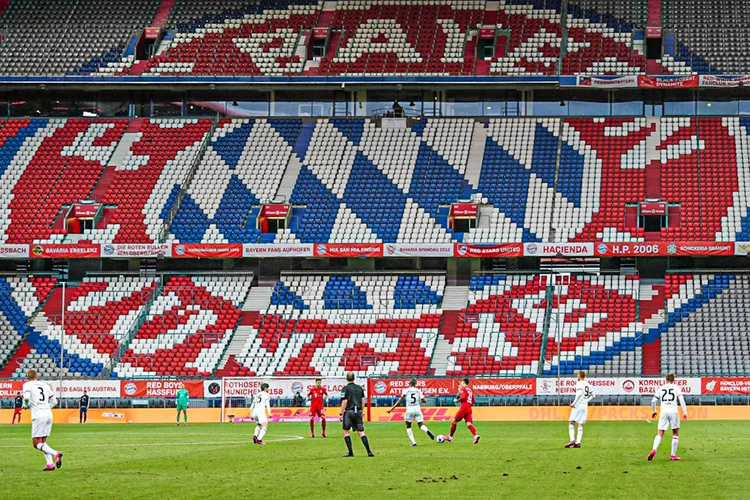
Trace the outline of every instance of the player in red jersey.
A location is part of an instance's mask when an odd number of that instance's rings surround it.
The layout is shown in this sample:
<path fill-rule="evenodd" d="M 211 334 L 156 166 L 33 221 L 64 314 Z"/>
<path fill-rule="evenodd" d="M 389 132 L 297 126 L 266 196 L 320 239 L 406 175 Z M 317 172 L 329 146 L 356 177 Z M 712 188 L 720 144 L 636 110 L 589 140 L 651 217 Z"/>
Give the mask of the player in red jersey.
<path fill-rule="evenodd" d="M 454 402 L 460 402 L 460 406 L 458 411 L 455 415 L 451 422 L 450 435 L 445 438 L 446 442 L 451 442 L 456 429 L 457 423 L 462 420 L 465 420 L 467 426 L 474 437 L 473 441 L 475 445 L 479 442 L 480 438 L 473 424 L 472 406 L 475 402 L 475 398 L 473 392 L 469 386 L 469 378 L 464 378 L 461 383 L 459 393 Z"/>
<path fill-rule="evenodd" d="M 315 386 L 310 389 L 308 395 L 308 399 L 310 402 L 310 420 L 311 438 L 315 438 L 314 429 L 314 420 L 316 416 L 321 417 L 322 435 L 325 439 L 326 435 L 326 429 L 325 406 L 327 403 L 328 394 L 326 388 L 322 386 L 322 380 L 318 377 L 315 382 Z"/>

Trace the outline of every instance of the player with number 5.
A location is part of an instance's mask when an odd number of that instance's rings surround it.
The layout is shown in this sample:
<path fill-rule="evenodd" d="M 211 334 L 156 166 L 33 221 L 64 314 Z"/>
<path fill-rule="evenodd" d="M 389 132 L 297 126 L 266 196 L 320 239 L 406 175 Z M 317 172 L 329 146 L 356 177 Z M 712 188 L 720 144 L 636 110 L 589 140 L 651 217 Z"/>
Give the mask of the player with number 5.
<path fill-rule="evenodd" d="M 679 403 L 683 411 L 683 418 L 686 422 L 688 418 L 686 403 L 679 387 L 674 383 L 675 379 L 674 373 L 670 373 L 666 375 L 666 383 L 660 386 L 656 391 L 652 400 L 652 418 L 655 418 L 657 414 L 656 409 L 657 402 L 661 404 L 661 414 L 658 425 L 658 432 L 653 444 L 653 448 L 648 457 L 648 461 L 652 461 L 656 453 L 665 431 L 671 427 L 673 434 L 670 460 L 675 461 L 682 460 L 676 454 L 679 441 L 679 434 L 680 422 L 678 408 L 677 404 Z"/>
<path fill-rule="evenodd" d="M 434 436 L 424 423 L 424 418 L 421 409 L 421 403 L 426 403 L 426 400 L 420 390 L 416 388 L 417 381 L 413 377 L 409 382 L 409 387 L 405 389 L 402 395 L 387 413 L 390 414 L 396 407 L 400 405 L 402 401 L 406 401 L 406 411 L 404 417 L 408 436 L 411 442 L 413 447 L 417 446 L 411 426 L 413 421 L 416 421 L 420 430 L 424 431 L 430 438 L 434 440 Z"/>

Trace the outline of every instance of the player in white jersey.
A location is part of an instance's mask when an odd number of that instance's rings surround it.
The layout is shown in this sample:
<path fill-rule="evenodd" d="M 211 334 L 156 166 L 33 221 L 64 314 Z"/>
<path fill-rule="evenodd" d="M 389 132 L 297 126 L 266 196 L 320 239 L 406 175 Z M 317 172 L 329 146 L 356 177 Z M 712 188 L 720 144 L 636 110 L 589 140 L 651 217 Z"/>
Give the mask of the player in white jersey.
<path fill-rule="evenodd" d="M 576 386 L 576 395 L 571 405 L 571 411 L 569 421 L 569 436 L 570 440 L 565 446 L 565 448 L 580 448 L 583 432 L 583 427 L 587 420 L 588 404 L 595 396 L 591 385 L 585 381 L 586 372 L 582 370 L 578 372 L 578 380 Z M 575 432 L 575 424 L 578 424 L 578 434 L 576 439 Z"/>
<path fill-rule="evenodd" d="M 405 389 L 402 395 L 387 413 L 389 414 L 404 401 L 406 402 L 406 410 L 404 419 L 408 436 L 413 446 L 417 446 L 413 433 L 412 426 L 412 422 L 416 421 L 420 429 L 426 433 L 433 441 L 435 438 L 431 432 L 424 424 L 424 418 L 421 409 L 421 403 L 426 403 L 426 400 L 420 390 L 416 388 L 417 379 L 413 378 L 409 382 L 409 387 Z"/>
<path fill-rule="evenodd" d="M 256 423 L 256 427 L 253 440 L 255 444 L 263 445 L 267 444 L 263 440 L 268 428 L 268 418 L 270 411 L 270 404 L 269 383 L 262 383 L 260 392 L 253 396 L 251 406 L 251 414 Z"/>
<path fill-rule="evenodd" d="M 56 396 L 48 384 L 38 381 L 38 376 L 36 370 L 29 370 L 27 377 L 28 381 L 23 386 L 23 395 L 25 407 L 30 409 L 32 421 L 32 446 L 44 454 L 47 464 L 44 471 L 53 471 L 57 468 L 62 467 L 62 461 L 63 453 L 52 449 L 46 442 L 48 437 L 51 433 L 52 423 L 52 413 L 51 409 L 56 403 Z"/>
<path fill-rule="evenodd" d="M 665 431 L 670 427 L 673 433 L 670 460 L 675 461 L 682 460 L 676 455 L 679 442 L 679 433 L 680 423 L 678 407 L 678 403 L 682 408 L 683 414 L 683 418 L 686 422 L 688 418 L 686 403 L 680 388 L 674 384 L 675 376 L 672 372 L 666 375 L 666 383 L 659 387 L 656 391 L 652 400 L 652 418 L 655 418 L 657 414 L 656 409 L 657 402 L 661 405 L 661 415 L 659 420 L 657 436 L 655 437 L 652 450 L 648 456 L 648 461 L 653 460 L 661 441 Z"/>

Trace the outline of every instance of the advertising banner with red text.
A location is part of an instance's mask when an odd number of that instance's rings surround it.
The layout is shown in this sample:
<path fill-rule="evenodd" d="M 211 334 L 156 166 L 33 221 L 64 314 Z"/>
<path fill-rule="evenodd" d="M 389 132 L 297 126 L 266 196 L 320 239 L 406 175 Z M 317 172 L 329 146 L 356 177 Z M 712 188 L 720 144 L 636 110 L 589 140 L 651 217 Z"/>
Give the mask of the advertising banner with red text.
<path fill-rule="evenodd" d="M 384 255 L 387 257 L 453 257 L 453 244 L 428 244 L 430 243 L 421 244 L 417 243 L 413 244 L 393 244 L 389 243 L 384 245 Z"/>
<path fill-rule="evenodd" d="M 699 80 L 701 87 L 721 87 L 719 88 L 731 87 L 750 86 L 750 76 L 723 76 L 701 75 Z"/>
<path fill-rule="evenodd" d="M 454 257 L 479 258 L 495 258 L 518 257 L 523 256 L 524 247 L 523 243 L 511 244 L 497 244 L 483 245 L 456 243 L 454 246 Z"/>
<path fill-rule="evenodd" d="M 57 258 L 64 259 L 87 258 L 99 258 L 101 255 L 101 246 L 98 244 L 80 244 L 76 245 L 56 244 L 36 244 L 31 247 L 30 257 L 35 258 Z"/>
<path fill-rule="evenodd" d="M 22 390 L 23 382 L 19 380 L 19 381 L 2 380 L 0 383 L 0 399 L 11 399 L 15 397 L 17 392 Z"/>
<path fill-rule="evenodd" d="M 698 75 L 694 75 L 682 77 L 662 77 L 642 75 L 638 77 L 638 87 L 645 88 L 693 88 L 699 86 L 700 80 Z"/>
<path fill-rule="evenodd" d="M 263 258 L 282 257 L 309 257 L 313 255 L 313 244 L 245 244 L 243 247 L 243 257 Z"/>
<path fill-rule="evenodd" d="M 23 244 L 5 244 L 0 246 L 0 259 L 12 259 L 17 258 L 28 259 L 30 250 L 29 245 Z"/>
<path fill-rule="evenodd" d="M 121 381 L 117 380 L 63 380 L 62 382 L 58 381 L 46 381 L 57 393 L 58 397 L 65 398 L 73 398 L 77 399 L 81 397 L 86 390 L 90 398 L 121 398 Z"/>
<path fill-rule="evenodd" d="M 750 378 L 738 378 L 716 377 L 710 378 L 702 378 L 702 394 L 735 395 L 746 395 L 750 394 Z"/>
<path fill-rule="evenodd" d="M 299 378 L 257 378 L 225 379 L 223 387 L 221 387 L 221 381 L 213 381 L 220 384 L 218 394 L 211 394 L 211 397 L 221 396 L 221 390 L 225 391 L 225 398 L 248 398 L 260 391 L 261 384 L 268 383 L 270 395 L 275 398 L 293 398 L 298 391 L 305 398 L 309 389 L 315 386 L 315 377 L 301 377 Z M 347 381 L 343 378 L 322 378 L 322 386 L 326 388 L 330 397 L 339 397 Z"/>
<path fill-rule="evenodd" d="M 174 244 L 172 247 L 172 256 L 179 258 L 239 258 L 243 257 L 243 249 L 241 244 Z"/>
<path fill-rule="evenodd" d="M 588 257 L 594 255 L 594 243 L 526 243 L 524 246 L 524 256 L 553 257 L 559 256 L 570 257 Z"/>
<path fill-rule="evenodd" d="M 382 257 L 384 252 L 383 244 L 377 243 L 365 244 L 367 243 L 349 243 L 331 244 L 317 243 L 313 248 L 315 257 L 325 257 L 334 258 L 339 257 L 343 258 L 372 257 Z"/>
<path fill-rule="evenodd" d="M 126 398 L 170 398 L 175 397 L 176 393 L 184 382 L 191 398 L 204 398 L 204 381 L 196 380 L 185 381 L 173 380 L 135 380 L 133 381 L 121 381 L 121 397 Z"/>
<path fill-rule="evenodd" d="M 150 258 L 162 256 L 167 257 L 171 257 L 171 245 L 167 244 L 104 244 L 102 247 L 102 257 L 109 257 L 136 258 Z"/>

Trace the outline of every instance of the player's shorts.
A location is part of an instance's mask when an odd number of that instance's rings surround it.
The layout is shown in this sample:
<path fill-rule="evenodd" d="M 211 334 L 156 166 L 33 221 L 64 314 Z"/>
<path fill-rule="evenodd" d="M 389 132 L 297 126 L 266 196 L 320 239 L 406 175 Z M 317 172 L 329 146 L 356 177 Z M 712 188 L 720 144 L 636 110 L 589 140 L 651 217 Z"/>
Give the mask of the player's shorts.
<path fill-rule="evenodd" d="M 674 413 L 662 413 L 659 420 L 658 426 L 658 430 L 663 431 L 667 430 L 668 428 L 675 429 L 680 429 L 680 419 L 678 414 Z"/>
<path fill-rule="evenodd" d="M 571 409 L 570 415 L 569 422 L 575 422 L 579 424 L 585 424 L 587 420 L 588 408 L 587 406 L 583 407 L 576 407 Z"/>
<path fill-rule="evenodd" d="M 455 414 L 454 419 L 457 423 L 458 422 L 462 420 L 465 420 L 467 424 L 472 423 L 473 423 L 473 419 L 472 410 L 470 409 L 467 410 L 459 409 L 459 411 Z"/>
<path fill-rule="evenodd" d="M 408 407 L 404 415 L 404 421 L 410 423 L 414 421 L 419 422 L 424 422 L 423 415 L 421 409 L 418 408 L 410 409 Z"/>
<path fill-rule="evenodd" d="M 309 413 L 310 417 L 324 417 L 325 415 L 325 408 L 323 407 L 311 407 Z"/>
<path fill-rule="evenodd" d="M 15 408 L 14 411 L 14 415 L 22 415 L 22 408 Z"/>
<path fill-rule="evenodd" d="M 185 405 L 177 404 L 176 406 L 177 412 L 186 412 L 188 408 L 187 405 Z"/>
<path fill-rule="evenodd" d="M 352 429 L 357 432 L 363 432 L 364 430 L 363 417 L 361 412 L 356 412 L 351 410 L 347 410 L 344 414 L 343 423 L 343 429 L 347 431 L 352 430 Z"/>
<path fill-rule="evenodd" d="M 265 424 L 268 422 L 268 418 L 264 410 L 263 412 L 259 412 L 255 413 L 255 411 L 252 415 L 252 417 L 258 425 Z"/>
<path fill-rule="evenodd" d="M 32 438 L 40 438 L 47 437 L 51 434 L 52 422 L 52 416 L 41 416 L 43 417 L 38 417 L 32 420 Z"/>
<path fill-rule="evenodd" d="M 87 409 L 89 409 L 86 407 L 79 407 L 79 412 L 82 414 L 87 413 Z"/>

